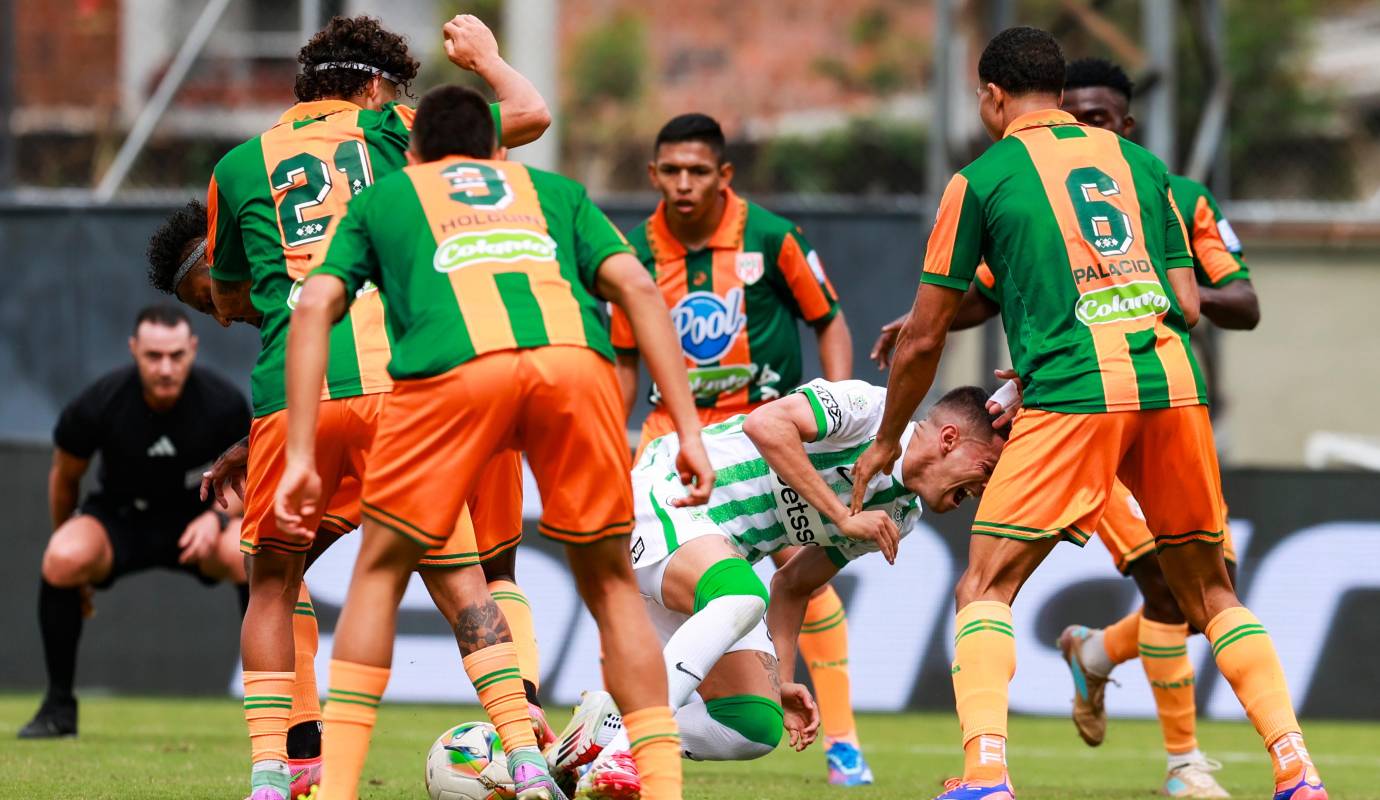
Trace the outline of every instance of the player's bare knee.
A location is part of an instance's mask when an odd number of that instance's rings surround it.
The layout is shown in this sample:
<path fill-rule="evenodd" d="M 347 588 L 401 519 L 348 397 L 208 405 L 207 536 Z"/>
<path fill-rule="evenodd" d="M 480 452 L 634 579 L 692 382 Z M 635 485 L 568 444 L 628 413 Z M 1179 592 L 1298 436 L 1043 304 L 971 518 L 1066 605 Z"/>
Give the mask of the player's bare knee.
<path fill-rule="evenodd" d="M 49 545 L 45 551 L 42 563 L 42 578 L 51 585 L 61 588 L 68 588 L 82 585 L 90 582 L 90 574 L 94 569 L 99 553 L 82 541 L 56 537 Z"/>

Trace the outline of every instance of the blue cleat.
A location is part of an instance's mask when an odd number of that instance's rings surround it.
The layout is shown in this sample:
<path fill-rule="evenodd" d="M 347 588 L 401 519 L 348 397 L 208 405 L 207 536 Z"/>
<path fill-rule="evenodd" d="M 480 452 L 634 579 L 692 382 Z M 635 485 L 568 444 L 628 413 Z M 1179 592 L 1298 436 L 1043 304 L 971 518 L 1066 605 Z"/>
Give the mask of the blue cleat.
<path fill-rule="evenodd" d="M 873 783 L 873 774 L 860 749 L 850 742 L 839 740 L 830 744 L 826 752 L 829 784 L 839 786 L 852 786 L 869 785 Z"/>
<path fill-rule="evenodd" d="M 1277 785 L 1273 800 L 1327 800 L 1328 795 L 1322 782 L 1315 770 L 1309 768 L 1296 784 L 1285 786 Z"/>
<path fill-rule="evenodd" d="M 1015 795 L 1009 777 L 1005 777 L 1000 782 L 977 781 L 966 782 L 961 779 L 951 779 L 944 784 L 946 790 L 934 800 L 1014 800 Z"/>

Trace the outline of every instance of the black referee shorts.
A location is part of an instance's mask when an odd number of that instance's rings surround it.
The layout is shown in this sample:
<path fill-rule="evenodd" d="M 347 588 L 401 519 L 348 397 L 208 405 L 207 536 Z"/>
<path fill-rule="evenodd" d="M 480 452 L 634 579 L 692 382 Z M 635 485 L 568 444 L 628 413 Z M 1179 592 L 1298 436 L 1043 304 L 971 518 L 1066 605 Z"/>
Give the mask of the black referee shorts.
<path fill-rule="evenodd" d="M 79 512 L 93 517 L 101 523 L 111 544 L 113 553 L 111 572 L 94 588 L 107 589 L 123 576 L 154 568 L 161 568 L 190 574 L 204 585 L 213 585 L 218 582 L 201 574 L 197 564 L 179 564 L 180 549 L 178 542 L 189 523 L 206 510 L 201 508 L 163 509 L 141 510 L 127 503 L 115 503 L 97 494 L 87 497 L 80 507 Z"/>

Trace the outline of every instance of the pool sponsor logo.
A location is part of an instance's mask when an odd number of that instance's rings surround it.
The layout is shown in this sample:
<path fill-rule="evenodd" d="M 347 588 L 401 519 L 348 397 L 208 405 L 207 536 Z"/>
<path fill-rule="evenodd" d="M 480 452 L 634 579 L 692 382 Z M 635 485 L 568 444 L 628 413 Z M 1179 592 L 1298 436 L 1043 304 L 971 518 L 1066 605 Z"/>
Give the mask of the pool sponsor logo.
<path fill-rule="evenodd" d="M 1170 310 L 1171 302 L 1158 281 L 1137 281 L 1128 283 L 1110 286 L 1083 294 L 1075 303 L 1075 313 L 1078 320 L 1087 326 L 1129 321 L 1163 314 Z"/>
<path fill-rule="evenodd" d="M 717 361 L 730 350 L 735 340 L 745 327 L 746 318 L 742 308 L 743 290 L 736 287 L 727 292 L 722 298 L 712 292 L 700 291 L 687 293 L 671 310 L 671 316 L 685 355 L 698 364 L 707 364 Z"/>
<path fill-rule="evenodd" d="M 549 261 L 555 258 L 557 243 L 547 235 L 538 231 L 517 229 L 497 229 L 461 233 L 447 239 L 437 248 L 433 260 L 433 266 L 438 272 L 447 273 L 480 263 L 513 263 L 526 260 L 535 261 Z"/>

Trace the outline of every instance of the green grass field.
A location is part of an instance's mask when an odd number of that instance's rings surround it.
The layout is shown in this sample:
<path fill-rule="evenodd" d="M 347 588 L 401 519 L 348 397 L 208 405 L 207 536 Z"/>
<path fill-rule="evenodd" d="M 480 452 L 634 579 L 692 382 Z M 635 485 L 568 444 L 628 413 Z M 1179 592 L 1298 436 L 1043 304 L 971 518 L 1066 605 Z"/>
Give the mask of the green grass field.
<path fill-rule="evenodd" d="M 238 704 L 228 699 L 88 698 L 82 702 L 80 739 L 51 742 L 21 742 L 11 739 L 37 705 L 34 695 L 0 695 L 0 798 L 160 800 L 239 800 L 245 793 L 247 742 Z M 827 786 L 818 744 L 802 754 L 782 751 L 758 762 L 726 764 L 687 763 L 687 799 L 752 798 L 777 799 L 842 795 L 859 800 L 922 800 L 937 793 L 940 782 L 959 768 L 956 720 L 947 714 L 863 715 L 861 736 L 878 781 L 874 787 L 841 791 Z M 1019 718 L 1013 720 L 1009 758 L 1021 798 L 1147 798 L 1158 786 L 1164 766 L 1155 722 L 1112 720 L 1106 745 L 1094 750 L 1083 746 L 1067 719 Z M 372 800 L 416 800 L 426 797 L 422 780 L 422 759 L 433 738 L 449 725 L 482 716 L 478 709 L 394 704 L 383 708 L 360 797 Z M 1307 726 L 1308 741 L 1334 799 L 1380 798 L 1380 724 L 1310 722 Z M 1245 724 L 1205 723 L 1199 733 L 1204 750 L 1225 763 L 1220 781 L 1239 798 L 1270 797 L 1269 763 L 1253 731 Z M 553 725 L 565 722 L 563 715 L 553 715 Z"/>

